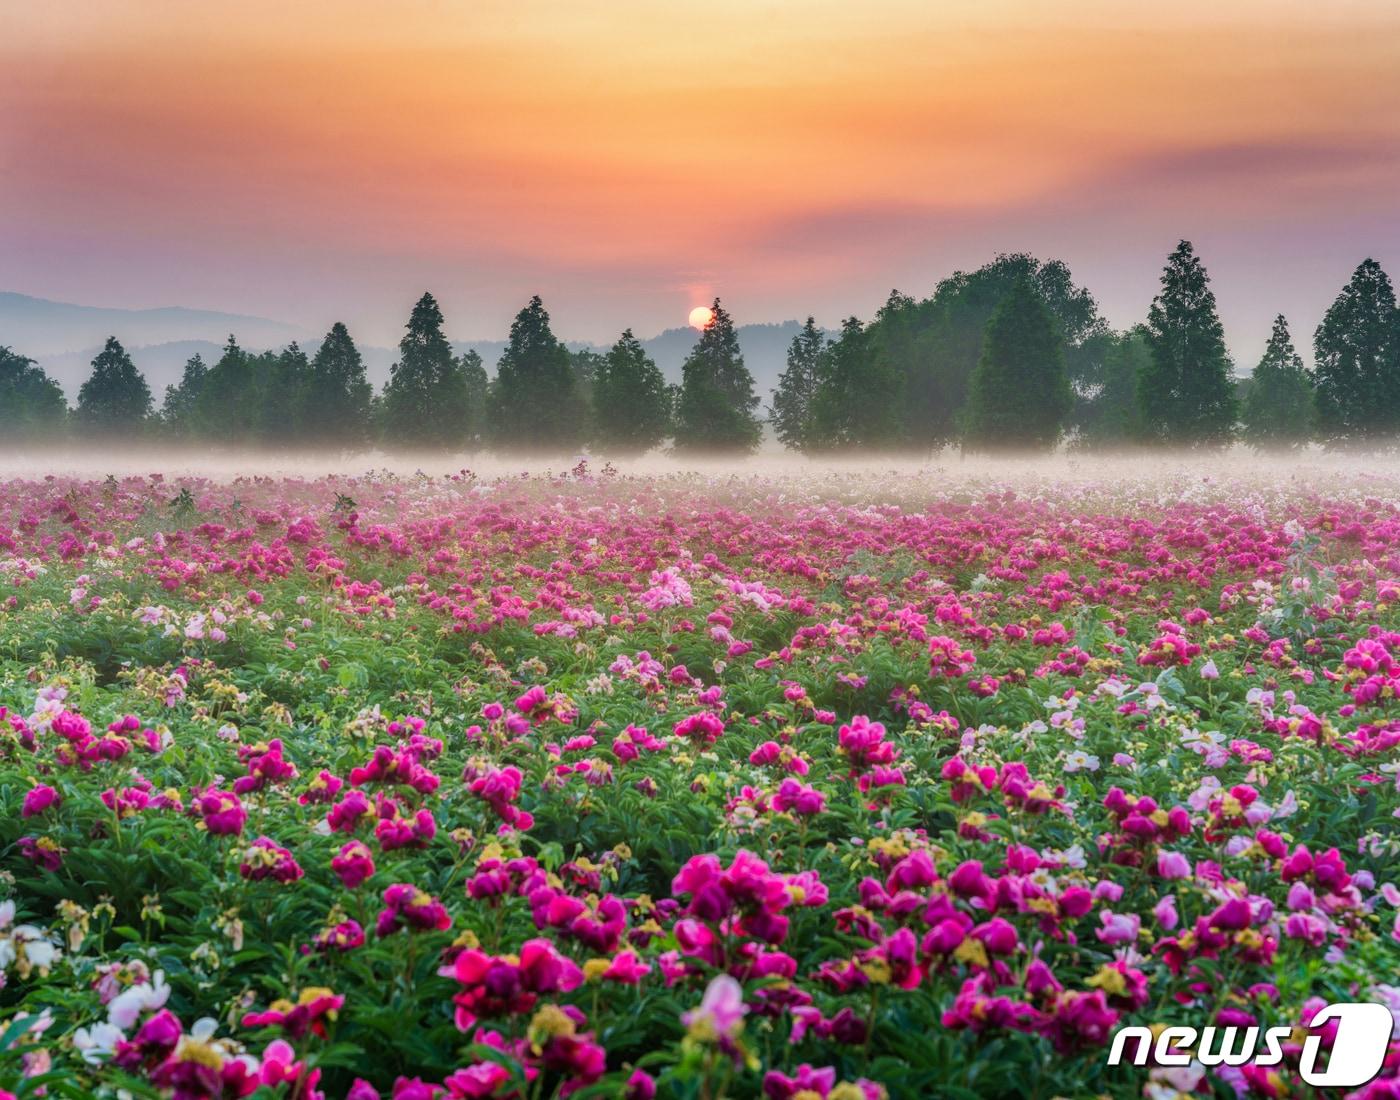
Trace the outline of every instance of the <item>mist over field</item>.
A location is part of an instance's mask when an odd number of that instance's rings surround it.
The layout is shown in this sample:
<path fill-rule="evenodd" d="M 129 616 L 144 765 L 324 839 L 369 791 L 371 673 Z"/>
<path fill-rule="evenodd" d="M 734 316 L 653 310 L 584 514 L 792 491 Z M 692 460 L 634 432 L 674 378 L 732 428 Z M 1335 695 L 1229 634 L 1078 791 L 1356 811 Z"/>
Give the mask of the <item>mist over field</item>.
<path fill-rule="evenodd" d="M 113 447 L 0 450 L 0 479 L 40 480 L 50 477 L 84 480 L 158 475 L 171 482 L 188 477 L 224 483 L 246 478 L 299 479 L 343 478 L 458 479 L 466 472 L 482 483 L 523 477 L 606 481 L 610 479 L 697 479 L 703 482 L 768 482 L 838 490 L 844 484 L 881 500 L 903 496 L 952 499 L 995 486 L 1030 495 L 1045 489 L 1093 488 L 1106 493 L 1150 490 L 1164 500 L 1250 488 L 1293 493 L 1328 493 L 1359 488 L 1389 500 L 1400 494 L 1400 455 L 1310 452 L 1262 457 L 1241 446 L 1210 452 L 1172 451 L 1004 456 L 969 455 L 950 450 L 925 459 L 902 456 L 805 457 L 770 446 L 751 456 L 706 458 L 654 452 L 643 456 L 613 457 L 580 451 L 572 455 L 504 456 L 485 453 L 320 452 L 291 454 L 274 450 L 228 453 L 140 445 Z"/>

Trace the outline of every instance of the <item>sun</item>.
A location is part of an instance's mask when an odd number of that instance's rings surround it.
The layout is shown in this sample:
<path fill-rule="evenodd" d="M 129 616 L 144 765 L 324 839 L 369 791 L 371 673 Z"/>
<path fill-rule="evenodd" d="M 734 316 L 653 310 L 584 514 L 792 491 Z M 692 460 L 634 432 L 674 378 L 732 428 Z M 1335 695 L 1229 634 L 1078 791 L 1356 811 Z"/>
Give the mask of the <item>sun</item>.
<path fill-rule="evenodd" d="M 714 319 L 714 313 L 711 308 L 704 306 L 697 306 L 690 311 L 688 318 L 689 325 L 698 330 L 703 330 L 711 324 Z"/>

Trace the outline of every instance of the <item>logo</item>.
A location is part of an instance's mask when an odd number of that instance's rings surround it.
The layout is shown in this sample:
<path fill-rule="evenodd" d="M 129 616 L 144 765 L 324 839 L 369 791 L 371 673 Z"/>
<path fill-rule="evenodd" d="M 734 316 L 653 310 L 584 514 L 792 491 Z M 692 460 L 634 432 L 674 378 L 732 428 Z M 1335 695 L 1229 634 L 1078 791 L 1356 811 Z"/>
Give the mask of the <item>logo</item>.
<path fill-rule="evenodd" d="M 1133 1065 L 1144 1066 L 1150 1054 L 1159 1066 L 1186 1067 L 1194 1059 L 1208 1068 L 1219 1065 L 1238 1066 L 1252 1060 L 1263 1066 L 1277 1065 L 1284 1059 L 1282 1044 L 1293 1032 L 1288 1026 L 1242 1028 L 1207 1026 L 1201 1029 L 1176 1025 L 1164 1028 L 1154 1037 L 1152 1029 L 1144 1026 L 1127 1026 L 1116 1031 L 1107 1062 L 1111 1066 L 1121 1065 L 1129 1040 L 1137 1041 L 1131 1059 Z M 1312 1018 L 1312 1029 L 1336 1021 L 1337 1033 L 1324 1069 L 1317 1068 L 1322 1036 L 1313 1033 L 1305 1038 L 1299 1065 L 1300 1076 L 1312 1087 L 1353 1088 L 1366 1084 L 1378 1074 L 1386 1057 L 1394 1020 L 1387 1005 L 1369 1002 L 1344 1002 L 1327 1005 Z M 1194 1055 L 1179 1048 L 1199 1043 Z M 1263 1050 L 1259 1049 L 1262 1032 Z"/>

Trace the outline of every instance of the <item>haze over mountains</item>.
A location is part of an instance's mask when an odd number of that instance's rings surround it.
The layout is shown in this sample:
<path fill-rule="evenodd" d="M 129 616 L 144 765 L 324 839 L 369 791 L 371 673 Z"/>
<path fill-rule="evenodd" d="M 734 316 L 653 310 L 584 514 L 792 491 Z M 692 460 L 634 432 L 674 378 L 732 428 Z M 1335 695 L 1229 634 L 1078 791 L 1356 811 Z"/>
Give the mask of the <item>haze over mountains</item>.
<path fill-rule="evenodd" d="M 185 361 L 199 353 L 209 366 L 216 362 L 230 333 L 245 348 L 256 351 L 282 347 L 295 339 L 312 355 L 325 333 L 262 317 L 177 307 L 137 310 L 104 308 L 52 301 L 10 292 L 0 292 L 0 343 L 36 360 L 74 399 L 106 337 L 116 335 L 143 372 L 159 404 L 166 385 L 178 383 Z M 740 325 L 736 330 L 746 362 L 755 379 L 756 391 L 766 403 L 784 367 L 787 348 L 801 323 L 793 319 L 782 323 Z M 680 382 L 681 366 L 697 337 L 694 330 L 680 326 L 641 341 L 670 382 Z M 387 379 L 398 349 L 360 344 L 369 380 L 379 389 Z M 507 344 L 504 338 L 495 340 L 453 341 L 457 353 L 475 348 L 490 372 Z M 567 340 L 569 349 L 605 352 L 608 346 Z M 354 336 L 354 320 L 346 321 Z"/>

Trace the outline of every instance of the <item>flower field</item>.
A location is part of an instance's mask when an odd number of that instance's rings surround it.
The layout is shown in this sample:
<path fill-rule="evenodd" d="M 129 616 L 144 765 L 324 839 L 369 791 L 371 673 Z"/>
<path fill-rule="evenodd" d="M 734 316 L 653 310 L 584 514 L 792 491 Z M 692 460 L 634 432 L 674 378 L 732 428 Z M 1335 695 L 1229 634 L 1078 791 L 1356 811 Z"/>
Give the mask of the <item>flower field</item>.
<path fill-rule="evenodd" d="M 1329 1001 L 1384 1000 L 1400 1015 L 1399 873 L 1400 499 L 1387 479 L 1027 483 L 981 478 L 630 476 L 579 469 L 565 476 L 180 479 L 155 476 L 0 480 L 0 1096 L 351 1097 L 801 1098 L 1307 1095 L 1296 1071 L 1305 1025 Z M 1115 1028 L 1154 1024 L 1297 1025 L 1281 1066 L 1107 1066 Z M 1400 1097 L 1398 1040 L 1380 1078 L 1351 1095 Z"/>

